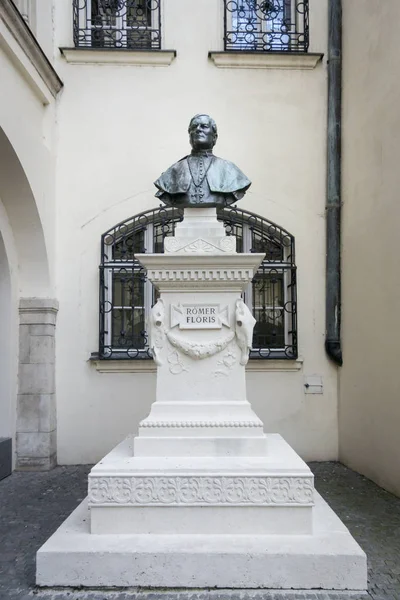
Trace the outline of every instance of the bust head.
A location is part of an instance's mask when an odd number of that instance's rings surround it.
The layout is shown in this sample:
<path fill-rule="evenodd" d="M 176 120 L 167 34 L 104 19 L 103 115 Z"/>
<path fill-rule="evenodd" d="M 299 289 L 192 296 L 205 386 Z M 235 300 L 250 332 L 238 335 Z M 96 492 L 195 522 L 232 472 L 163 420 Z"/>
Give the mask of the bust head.
<path fill-rule="evenodd" d="M 241 199 L 251 184 L 250 180 L 231 162 L 215 156 L 209 156 L 217 140 L 217 127 L 215 121 L 207 114 L 197 114 L 191 119 L 188 129 L 190 141 L 193 149 L 191 156 L 185 156 L 166 170 L 155 182 L 157 189 L 156 197 L 161 199 L 166 205 L 181 207 L 203 207 L 226 206 Z"/>
<path fill-rule="evenodd" d="M 193 117 L 190 122 L 188 128 L 190 143 L 194 151 L 203 150 L 212 150 L 217 140 L 218 135 L 217 132 L 217 127 L 215 122 L 209 115 L 199 114 Z"/>

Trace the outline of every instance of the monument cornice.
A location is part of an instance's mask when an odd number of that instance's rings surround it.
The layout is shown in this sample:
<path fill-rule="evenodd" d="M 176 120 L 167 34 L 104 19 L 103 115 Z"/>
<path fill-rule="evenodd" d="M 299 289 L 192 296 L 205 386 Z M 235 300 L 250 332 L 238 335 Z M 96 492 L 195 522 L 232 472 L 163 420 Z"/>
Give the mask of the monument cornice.
<path fill-rule="evenodd" d="M 256 271 L 265 254 L 203 254 L 195 256 L 191 254 L 172 253 L 174 254 L 137 254 L 136 258 L 147 268 L 147 278 L 157 286 L 166 289 L 180 290 L 184 283 L 186 290 L 204 288 L 205 283 L 208 291 L 216 289 L 224 289 L 228 291 L 242 290 L 253 278 Z"/>
<path fill-rule="evenodd" d="M 248 268 L 257 269 L 265 255 L 264 253 L 234 254 L 205 254 L 197 255 L 182 253 L 175 253 L 171 254 L 136 254 L 135 257 L 148 269 L 170 269 L 176 271 L 176 269 L 208 268 L 214 270 L 223 270 L 227 268 L 239 269 Z"/>

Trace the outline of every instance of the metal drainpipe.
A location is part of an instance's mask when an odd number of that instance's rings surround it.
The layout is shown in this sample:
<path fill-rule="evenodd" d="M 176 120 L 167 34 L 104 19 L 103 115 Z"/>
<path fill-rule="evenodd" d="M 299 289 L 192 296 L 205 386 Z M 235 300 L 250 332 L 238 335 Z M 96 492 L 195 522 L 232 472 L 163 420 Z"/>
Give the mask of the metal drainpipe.
<path fill-rule="evenodd" d="M 325 346 L 327 354 L 338 365 L 342 365 L 342 354 L 340 333 L 341 319 L 341 259 L 340 255 L 341 235 L 341 103 L 342 81 L 342 0 L 328 0 L 329 27 L 328 38 L 328 106 L 327 147 L 327 187 L 326 210 L 326 235 L 327 239 L 326 262 L 326 335 Z"/>

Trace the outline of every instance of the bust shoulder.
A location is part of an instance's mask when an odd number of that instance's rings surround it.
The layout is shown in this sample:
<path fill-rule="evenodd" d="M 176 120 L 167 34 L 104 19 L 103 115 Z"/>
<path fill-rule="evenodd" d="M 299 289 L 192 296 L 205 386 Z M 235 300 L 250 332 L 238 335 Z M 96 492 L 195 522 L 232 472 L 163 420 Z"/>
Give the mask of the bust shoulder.
<path fill-rule="evenodd" d="M 190 185 L 190 174 L 187 161 L 187 156 L 185 156 L 168 168 L 154 183 L 158 190 L 162 193 L 166 192 L 170 194 L 185 193 L 188 189 Z"/>
<path fill-rule="evenodd" d="M 235 164 L 225 159 L 215 156 L 207 177 L 210 187 L 212 191 L 227 193 L 232 193 L 241 190 L 247 190 L 251 183 L 251 182 Z"/>

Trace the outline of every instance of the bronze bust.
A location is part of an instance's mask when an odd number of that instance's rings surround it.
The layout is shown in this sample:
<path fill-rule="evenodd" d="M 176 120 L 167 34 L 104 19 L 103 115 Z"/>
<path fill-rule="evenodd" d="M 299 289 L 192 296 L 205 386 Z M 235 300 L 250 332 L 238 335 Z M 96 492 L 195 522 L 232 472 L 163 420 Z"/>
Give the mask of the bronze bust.
<path fill-rule="evenodd" d="M 192 152 L 173 165 L 159 177 L 155 183 L 157 188 L 156 197 L 160 198 L 166 205 L 184 207 L 201 207 L 226 206 L 242 198 L 251 184 L 250 180 L 233 163 L 215 156 L 212 151 L 217 139 L 217 129 L 215 121 L 208 115 L 198 114 L 191 119 L 188 130 Z"/>

